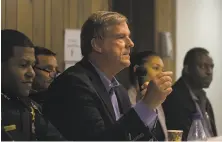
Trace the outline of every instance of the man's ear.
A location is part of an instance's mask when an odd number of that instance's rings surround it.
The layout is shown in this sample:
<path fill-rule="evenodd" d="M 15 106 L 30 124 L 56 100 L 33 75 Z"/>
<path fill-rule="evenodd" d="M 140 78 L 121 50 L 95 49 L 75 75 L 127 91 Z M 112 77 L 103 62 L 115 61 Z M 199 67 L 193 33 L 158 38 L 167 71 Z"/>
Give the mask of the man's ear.
<path fill-rule="evenodd" d="M 100 42 L 96 39 L 94 37 L 91 41 L 91 45 L 94 51 L 97 51 L 95 52 L 101 53 L 102 51 L 101 47 L 99 47 L 98 42 Z"/>

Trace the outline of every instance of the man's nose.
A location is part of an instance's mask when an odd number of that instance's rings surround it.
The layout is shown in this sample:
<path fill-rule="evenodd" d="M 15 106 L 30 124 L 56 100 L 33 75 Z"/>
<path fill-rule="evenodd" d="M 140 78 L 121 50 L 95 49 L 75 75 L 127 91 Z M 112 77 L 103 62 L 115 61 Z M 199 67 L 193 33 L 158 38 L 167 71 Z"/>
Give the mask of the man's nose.
<path fill-rule="evenodd" d="M 213 68 L 212 67 L 208 67 L 206 71 L 207 76 L 208 75 L 212 75 L 213 73 Z"/>
<path fill-rule="evenodd" d="M 35 77 L 35 73 L 33 68 L 34 67 L 30 66 L 27 71 L 26 74 L 26 76 L 30 78 L 34 78 Z"/>

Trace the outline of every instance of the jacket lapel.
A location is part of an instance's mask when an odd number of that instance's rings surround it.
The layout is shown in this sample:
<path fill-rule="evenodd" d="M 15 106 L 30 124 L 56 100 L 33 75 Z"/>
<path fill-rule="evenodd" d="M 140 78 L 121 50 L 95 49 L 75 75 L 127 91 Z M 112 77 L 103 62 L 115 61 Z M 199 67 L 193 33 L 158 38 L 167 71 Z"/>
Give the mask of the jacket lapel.
<path fill-rule="evenodd" d="M 87 73 L 87 74 L 91 80 L 92 82 L 93 87 L 94 87 L 96 92 L 97 92 L 98 97 L 102 100 L 104 105 L 107 109 L 113 120 L 116 120 L 115 115 L 115 114 L 112 103 L 110 98 L 110 94 L 107 91 L 104 84 L 103 83 L 95 69 L 92 65 L 88 60 L 87 58 L 83 58 L 81 62 L 81 63 L 85 69 Z"/>
<path fill-rule="evenodd" d="M 183 105 L 183 108 L 190 112 L 194 113 L 196 112 L 196 108 L 195 104 L 192 99 L 190 92 L 187 86 L 181 77 L 175 86 L 175 88 L 178 88 L 176 89 L 180 91 L 174 94 L 177 94 L 181 96 L 178 96 L 179 101 L 184 104 L 185 104 L 187 105 Z M 194 103 L 189 103 L 192 102 Z"/>

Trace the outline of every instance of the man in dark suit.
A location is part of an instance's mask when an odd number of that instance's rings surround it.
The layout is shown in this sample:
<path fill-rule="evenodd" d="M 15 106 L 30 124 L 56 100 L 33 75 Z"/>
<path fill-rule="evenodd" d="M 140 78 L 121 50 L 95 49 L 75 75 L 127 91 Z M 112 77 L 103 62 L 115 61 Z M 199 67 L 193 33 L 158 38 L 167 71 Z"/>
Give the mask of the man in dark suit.
<path fill-rule="evenodd" d="M 212 59 L 209 55 L 209 53 L 206 49 L 202 48 L 194 48 L 187 52 L 184 61 L 184 65 L 183 69 L 182 76 L 173 86 L 173 91 L 163 104 L 163 108 L 165 113 L 166 118 L 166 122 L 168 129 L 183 130 L 183 140 L 186 140 L 192 123 L 192 115 L 197 112 L 200 113 L 203 119 L 202 120 L 205 132 L 210 136 L 217 136 L 213 110 L 209 101 L 203 88 L 208 88 L 212 80 L 213 70 L 214 65 Z"/>
<path fill-rule="evenodd" d="M 47 115 L 48 119 L 54 124 L 67 140 L 149 140 L 153 138 L 152 131 L 155 126 L 157 115 L 154 109 L 161 104 L 172 90 L 171 85 L 172 80 L 171 78 L 172 72 L 163 72 L 157 75 L 149 84 L 144 98 L 132 108 L 126 91 L 114 77 L 119 71 L 130 65 L 130 50 L 134 45 L 130 38 L 130 32 L 127 23 L 127 18 L 119 13 L 104 11 L 101 11 L 94 13 L 87 19 L 82 28 L 81 35 L 81 51 L 84 58 L 74 66 L 69 68 L 53 81 L 48 90 L 51 96 L 43 107 L 45 115 Z"/>

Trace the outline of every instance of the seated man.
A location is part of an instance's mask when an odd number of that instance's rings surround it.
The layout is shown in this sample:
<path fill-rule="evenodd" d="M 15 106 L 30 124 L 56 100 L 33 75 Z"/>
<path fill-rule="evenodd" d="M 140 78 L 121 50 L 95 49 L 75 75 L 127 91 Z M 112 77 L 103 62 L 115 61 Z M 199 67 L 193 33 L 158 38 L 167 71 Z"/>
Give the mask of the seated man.
<path fill-rule="evenodd" d="M 42 47 L 36 46 L 35 49 L 36 65 L 35 63 L 34 70 L 36 75 L 33 81 L 32 88 L 32 90 L 30 94 L 30 97 L 39 104 L 42 105 L 47 98 L 48 95 L 47 95 L 46 91 L 51 83 L 58 74 L 59 73 L 58 69 L 58 65 L 56 57 L 56 54 L 49 50 L 49 49 Z"/>
<path fill-rule="evenodd" d="M 50 122 L 43 118 L 41 111 L 36 103 L 28 97 L 31 89 L 33 80 L 35 76 L 35 71 L 34 73 L 33 67 L 35 64 L 35 59 L 33 43 L 31 42 L 29 38 L 22 33 L 14 30 L 1 30 L 1 37 L 2 49 L 1 47 L 2 55 L 2 59 L 1 61 L 2 65 L 1 72 L 2 70 L 2 75 L 1 110 L 1 124 L 3 130 L 2 133 L 2 140 L 25 141 L 30 141 L 39 140 L 43 141 L 50 140 L 65 140 L 56 129 L 52 126 Z"/>
<path fill-rule="evenodd" d="M 209 52 L 203 48 L 194 48 L 187 52 L 185 57 L 183 67 L 182 76 L 173 86 L 173 91 L 163 104 L 163 108 L 165 113 L 166 118 L 166 122 L 168 129 L 175 130 L 183 130 L 183 140 L 187 140 L 188 133 L 192 123 L 192 114 L 198 112 L 202 117 L 202 121 L 205 131 L 208 136 L 215 136 L 217 135 L 214 117 L 213 110 L 210 102 L 206 95 L 206 93 L 202 88 L 208 88 L 211 83 L 213 75 L 213 70 L 214 66 L 212 58 L 209 56 Z"/>
<path fill-rule="evenodd" d="M 161 104 L 172 90 L 171 85 L 172 80 L 171 77 L 172 72 L 162 72 L 155 77 L 150 83 L 143 99 L 132 108 L 127 92 L 119 83 L 114 76 L 123 69 L 130 65 L 130 50 L 134 45 L 130 38 L 130 32 L 127 23 L 127 18 L 117 12 L 99 11 L 90 16 L 83 25 L 81 33 L 81 52 L 84 57 L 80 62 L 69 68 L 54 80 L 48 89 L 50 97 L 43 107 L 43 112 L 58 129 L 63 134 L 66 139 L 71 141 L 76 140 L 110 140 L 108 141 L 117 140 L 151 140 L 153 137 L 152 131 L 155 126 L 157 115 L 154 109 Z"/>

